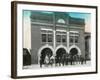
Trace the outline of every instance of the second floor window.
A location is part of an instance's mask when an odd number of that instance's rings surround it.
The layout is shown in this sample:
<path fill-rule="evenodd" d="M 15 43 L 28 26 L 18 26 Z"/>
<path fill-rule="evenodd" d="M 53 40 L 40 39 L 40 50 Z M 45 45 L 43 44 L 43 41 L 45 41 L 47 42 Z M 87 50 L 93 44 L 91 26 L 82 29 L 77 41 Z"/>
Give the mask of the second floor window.
<path fill-rule="evenodd" d="M 42 34 L 42 42 L 46 42 L 47 41 L 46 37 L 47 39 L 47 35 L 46 34 Z"/>
<path fill-rule="evenodd" d="M 61 43 L 59 42 L 65 43 L 66 41 L 67 36 L 66 38 L 66 32 L 57 32 L 56 35 L 56 42 Z"/>
<path fill-rule="evenodd" d="M 78 43 L 79 42 L 78 38 L 79 40 L 79 36 L 75 36 L 75 43 Z"/>
<path fill-rule="evenodd" d="M 61 42 L 61 35 L 56 35 L 56 40 L 57 42 Z"/>
<path fill-rule="evenodd" d="M 79 41 L 79 34 L 77 33 L 70 33 L 69 38 L 70 43 L 78 43 Z"/>
<path fill-rule="evenodd" d="M 48 42 L 52 42 L 53 40 L 53 34 L 48 34 Z"/>
<path fill-rule="evenodd" d="M 41 32 L 41 36 L 42 42 L 53 42 L 53 33 L 54 32 L 50 31 L 45 30 L 47 31 L 43 30 Z"/>
<path fill-rule="evenodd" d="M 62 35 L 62 42 L 66 42 L 66 35 Z"/>

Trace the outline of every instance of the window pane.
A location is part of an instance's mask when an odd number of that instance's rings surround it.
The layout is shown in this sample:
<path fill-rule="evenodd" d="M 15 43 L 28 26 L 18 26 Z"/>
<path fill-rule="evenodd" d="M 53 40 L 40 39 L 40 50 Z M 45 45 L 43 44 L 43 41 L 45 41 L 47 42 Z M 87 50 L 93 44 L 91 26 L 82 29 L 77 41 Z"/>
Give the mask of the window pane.
<path fill-rule="evenodd" d="M 48 42 L 52 42 L 53 40 L 53 34 L 48 34 Z"/>
<path fill-rule="evenodd" d="M 75 43 L 78 43 L 78 36 L 75 36 Z"/>
<path fill-rule="evenodd" d="M 61 42 L 61 35 L 56 35 L 56 40 L 57 42 Z"/>
<path fill-rule="evenodd" d="M 66 35 L 62 35 L 62 42 L 66 42 Z"/>
<path fill-rule="evenodd" d="M 42 34 L 42 42 L 46 42 L 46 34 Z"/>
<path fill-rule="evenodd" d="M 74 41 L 74 37 L 72 36 L 70 36 L 70 43 L 73 43 Z"/>

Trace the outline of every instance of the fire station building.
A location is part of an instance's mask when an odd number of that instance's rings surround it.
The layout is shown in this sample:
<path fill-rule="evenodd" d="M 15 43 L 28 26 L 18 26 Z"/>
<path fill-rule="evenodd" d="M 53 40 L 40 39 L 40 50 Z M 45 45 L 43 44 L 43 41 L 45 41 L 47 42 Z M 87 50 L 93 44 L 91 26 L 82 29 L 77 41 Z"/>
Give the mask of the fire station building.
<path fill-rule="evenodd" d="M 85 37 L 84 39 L 85 33 L 85 20 L 83 19 L 71 17 L 68 13 L 62 12 L 50 12 L 50 13 L 34 11 L 35 12 L 31 12 L 31 17 L 30 15 L 31 23 L 31 63 L 34 64 L 38 64 L 39 62 L 40 57 L 45 58 L 46 53 L 47 54 L 51 56 L 61 56 L 62 54 L 75 55 L 80 55 L 85 58 Z"/>

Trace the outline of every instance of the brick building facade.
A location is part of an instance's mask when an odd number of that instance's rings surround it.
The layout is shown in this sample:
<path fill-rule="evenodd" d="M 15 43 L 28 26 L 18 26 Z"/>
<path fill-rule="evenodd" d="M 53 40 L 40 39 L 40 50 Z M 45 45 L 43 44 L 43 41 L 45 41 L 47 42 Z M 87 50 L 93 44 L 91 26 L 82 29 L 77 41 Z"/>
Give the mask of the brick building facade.
<path fill-rule="evenodd" d="M 85 37 L 84 39 L 85 33 L 85 20 L 83 19 L 71 17 L 68 13 L 62 12 L 51 12 L 45 13 L 47 12 L 43 12 L 33 11 L 35 12 L 31 12 L 31 17 L 30 15 L 31 23 L 31 63 L 34 64 L 38 64 L 40 59 L 40 57 L 45 58 L 46 53 L 47 54 L 51 56 L 62 56 L 62 54 L 75 55 L 80 55 L 85 58 Z"/>

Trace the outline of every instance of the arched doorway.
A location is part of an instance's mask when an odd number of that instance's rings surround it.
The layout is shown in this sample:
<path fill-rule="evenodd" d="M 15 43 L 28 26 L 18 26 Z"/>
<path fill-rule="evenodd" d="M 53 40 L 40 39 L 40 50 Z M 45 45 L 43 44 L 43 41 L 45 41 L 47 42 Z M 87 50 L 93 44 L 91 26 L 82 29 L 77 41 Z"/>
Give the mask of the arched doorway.
<path fill-rule="evenodd" d="M 69 55 L 70 57 L 70 63 L 71 65 L 76 64 L 79 62 L 79 53 L 78 55 L 79 52 L 77 48 L 72 48 L 70 51 Z"/>
<path fill-rule="evenodd" d="M 70 55 L 72 55 L 73 56 L 78 54 L 78 50 L 76 48 L 72 48 L 70 51 Z"/>
<path fill-rule="evenodd" d="M 63 48 L 59 48 L 56 52 L 56 56 L 58 57 L 62 57 L 65 53 L 66 55 L 66 50 Z"/>
<path fill-rule="evenodd" d="M 59 48 L 58 50 L 57 48 L 55 59 L 56 66 L 59 64 L 60 67 L 62 63 L 63 67 L 66 63 L 66 57 L 68 54 L 64 48 Z"/>
<path fill-rule="evenodd" d="M 44 48 L 41 52 L 40 59 L 41 57 L 42 62 L 44 62 L 46 56 L 51 57 L 53 55 L 53 51 L 49 48 Z"/>
<path fill-rule="evenodd" d="M 77 55 L 75 54 L 80 55 L 81 55 L 81 51 L 79 47 L 75 45 L 73 45 L 69 48 L 68 52 L 71 56 L 71 53 L 73 55 Z"/>

